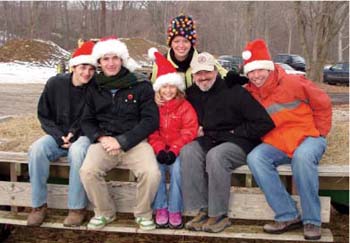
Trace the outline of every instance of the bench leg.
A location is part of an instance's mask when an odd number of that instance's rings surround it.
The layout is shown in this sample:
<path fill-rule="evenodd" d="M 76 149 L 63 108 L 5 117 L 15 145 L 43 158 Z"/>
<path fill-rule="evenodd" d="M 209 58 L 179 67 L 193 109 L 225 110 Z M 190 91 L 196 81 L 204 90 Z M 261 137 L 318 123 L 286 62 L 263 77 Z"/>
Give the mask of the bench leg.
<path fill-rule="evenodd" d="M 11 182 L 17 182 L 17 172 L 16 167 L 17 167 L 16 165 L 18 164 L 11 163 L 10 166 L 10 178 Z M 13 206 L 11 206 L 11 211 L 14 212 L 18 212 L 18 208 Z"/>
<path fill-rule="evenodd" d="M 253 185 L 253 178 L 252 174 L 246 174 L 245 177 L 245 187 L 252 187 Z"/>
<path fill-rule="evenodd" d="M 293 195 L 298 195 L 298 194 L 295 182 L 294 181 L 292 176 L 287 176 L 286 179 L 287 186 L 286 184 L 287 190 L 288 192 Z"/>

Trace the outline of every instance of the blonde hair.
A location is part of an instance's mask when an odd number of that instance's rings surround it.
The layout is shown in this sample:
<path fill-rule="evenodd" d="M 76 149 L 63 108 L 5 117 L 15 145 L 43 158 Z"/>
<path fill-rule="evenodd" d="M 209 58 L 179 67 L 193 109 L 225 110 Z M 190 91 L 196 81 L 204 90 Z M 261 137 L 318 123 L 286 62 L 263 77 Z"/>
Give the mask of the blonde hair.
<path fill-rule="evenodd" d="M 184 99 L 186 95 L 185 96 L 185 92 L 181 90 L 178 88 L 177 87 L 177 92 L 175 97 L 174 98 L 180 99 Z M 161 97 L 160 93 L 161 87 L 156 93 L 157 96 L 160 97 Z"/>

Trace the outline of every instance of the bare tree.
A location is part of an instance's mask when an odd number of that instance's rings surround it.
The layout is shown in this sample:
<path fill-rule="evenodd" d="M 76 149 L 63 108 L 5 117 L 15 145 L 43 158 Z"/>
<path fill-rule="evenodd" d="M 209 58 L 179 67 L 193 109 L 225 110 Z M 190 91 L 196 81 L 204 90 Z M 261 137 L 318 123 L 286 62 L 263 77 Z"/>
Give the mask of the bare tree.
<path fill-rule="evenodd" d="M 100 13 L 100 35 L 104 36 L 106 33 L 106 2 L 102 0 L 100 0 L 100 8 L 101 6 Z"/>
<path fill-rule="evenodd" d="M 281 6 L 283 14 L 282 15 L 283 20 L 288 32 L 287 52 L 289 54 L 291 54 L 292 49 L 293 37 L 293 31 L 295 27 L 296 23 L 295 12 L 291 11 L 290 10 L 290 4 Z"/>
<path fill-rule="evenodd" d="M 307 63 L 307 77 L 317 82 L 320 82 L 322 78 L 322 73 L 323 67 L 326 61 L 330 43 L 336 36 L 348 15 L 349 3 L 344 1 L 330 2 L 301 2 L 299 1 L 294 3 L 297 17 L 297 22 L 300 36 L 300 40 Z"/>

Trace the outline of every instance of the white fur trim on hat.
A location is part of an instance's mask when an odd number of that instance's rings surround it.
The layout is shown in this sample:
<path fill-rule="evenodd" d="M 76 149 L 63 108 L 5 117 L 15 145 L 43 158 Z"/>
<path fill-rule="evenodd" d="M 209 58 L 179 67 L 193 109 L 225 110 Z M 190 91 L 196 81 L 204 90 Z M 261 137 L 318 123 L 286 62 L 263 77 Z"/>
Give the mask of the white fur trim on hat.
<path fill-rule="evenodd" d="M 184 91 L 185 89 L 184 79 L 182 75 L 178 73 L 170 73 L 162 75 L 156 79 L 154 84 L 153 85 L 153 89 L 156 91 L 158 91 L 161 87 L 162 86 L 166 84 L 175 85 L 179 90 Z"/>
<path fill-rule="evenodd" d="M 69 62 L 69 67 L 78 66 L 76 65 L 84 64 L 88 64 L 92 65 L 96 67 L 97 66 L 97 62 L 96 62 L 95 58 L 94 58 L 90 55 L 80 55 L 70 59 Z"/>
<path fill-rule="evenodd" d="M 272 61 L 268 60 L 257 60 L 248 63 L 244 65 L 244 74 L 246 75 L 251 71 L 258 69 L 264 69 L 273 71 L 274 69 L 274 63 Z"/>
<path fill-rule="evenodd" d="M 153 47 L 151 48 L 149 48 L 148 53 L 148 57 L 153 61 L 155 61 L 156 57 L 155 58 L 155 53 L 158 52 L 157 48 Z"/>
<path fill-rule="evenodd" d="M 118 56 L 118 57 L 122 59 L 123 63 L 122 65 L 126 68 L 131 72 L 138 68 L 140 68 L 140 65 L 133 59 L 129 56 L 129 53 L 126 44 L 116 39 L 107 39 L 109 40 L 100 41 L 96 43 L 93 49 L 92 56 L 95 58 L 96 62 L 102 57 L 107 54 L 114 54 Z"/>

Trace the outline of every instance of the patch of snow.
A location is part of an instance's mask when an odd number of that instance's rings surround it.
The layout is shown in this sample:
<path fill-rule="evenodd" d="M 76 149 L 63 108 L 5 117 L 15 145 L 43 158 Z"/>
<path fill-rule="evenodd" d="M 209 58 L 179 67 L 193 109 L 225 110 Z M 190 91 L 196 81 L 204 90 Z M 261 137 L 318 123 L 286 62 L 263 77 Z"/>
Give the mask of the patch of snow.
<path fill-rule="evenodd" d="M 14 62 L 10 63 L 0 63 L 0 83 L 45 83 L 51 77 L 56 75 L 56 68 L 39 66 L 32 63 L 20 62 Z"/>

